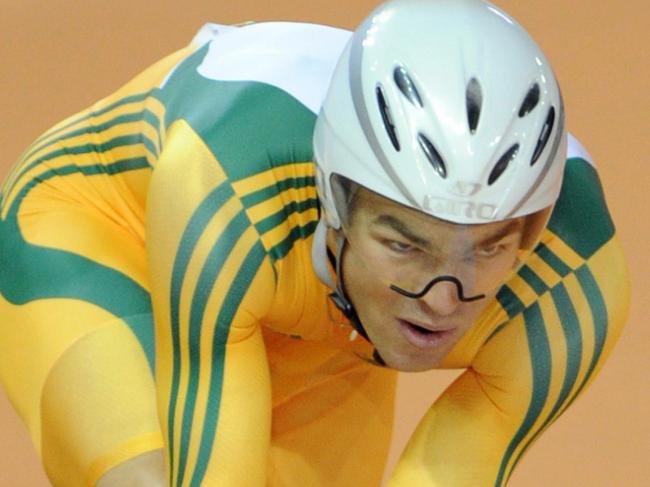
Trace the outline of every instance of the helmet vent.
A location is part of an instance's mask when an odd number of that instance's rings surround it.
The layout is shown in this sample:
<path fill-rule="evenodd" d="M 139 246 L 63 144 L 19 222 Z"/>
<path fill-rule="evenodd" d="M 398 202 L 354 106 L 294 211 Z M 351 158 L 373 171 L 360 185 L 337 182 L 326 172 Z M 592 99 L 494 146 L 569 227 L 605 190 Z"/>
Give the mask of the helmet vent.
<path fill-rule="evenodd" d="M 426 136 L 420 133 L 418 136 L 418 140 L 419 144 L 427 158 L 436 172 L 444 179 L 446 179 L 447 175 L 446 165 L 433 144 L 431 142 Z"/>
<path fill-rule="evenodd" d="M 510 163 L 516 156 L 520 147 L 518 143 L 508 149 L 501 157 L 495 165 L 488 179 L 488 185 L 491 185 L 498 180 L 508 167 Z"/>
<path fill-rule="evenodd" d="M 423 107 L 422 100 L 411 78 L 405 68 L 398 65 L 394 70 L 393 76 L 396 84 L 402 93 L 414 106 Z"/>
<path fill-rule="evenodd" d="M 384 126 L 393 146 L 396 151 L 400 151 L 400 145 L 393 120 L 384 94 L 382 88 L 378 85 L 376 89 L 376 94 L 380 112 Z"/>
<path fill-rule="evenodd" d="M 466 102 L 468 123 L 471 135 L 475 133 L 477 128 L 480 116 L 483 100 L 481 86 L 476 78 L 471 78 L 466 89 Z"/>
<path fill-rule="evenodd" d="M 539 101 L 540 95 L 540 90 L 539 86 L 536 82 L 529 90 L 521 106 L 518 114 L 520 118 L 524 117 L 534 109 L 537 105 Z"/>
<path fill-rule="evenodd" d="M 554 123 L 555 119 L 555 110 L 553 106 L 549 110 L 547 117 L 541 132 L 532 157 L 530 165 L 533 166 L 537 161 L 546 146 L 553 128 Z"/>

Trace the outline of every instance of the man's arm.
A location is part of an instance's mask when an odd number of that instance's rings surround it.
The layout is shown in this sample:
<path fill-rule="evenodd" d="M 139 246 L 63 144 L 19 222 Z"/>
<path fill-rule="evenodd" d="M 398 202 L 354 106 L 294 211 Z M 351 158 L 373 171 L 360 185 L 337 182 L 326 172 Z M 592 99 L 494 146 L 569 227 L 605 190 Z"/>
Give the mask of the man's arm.
<path fill-rule="evenodd" d="M 270 305 L 275 287 L 273 271 L 257 234 L 214 156 L 185 121 L 177 121 L 168 131 L 165 149 L 154 172 L 148 200 L 147 239 L 156 332 L 156 369 L 159 411 L 165 444 L 170 485 L 264 486 L 266 482 L 266 466 L 271 424 L 271 393 L 269 372 L 259 321 Z"/>
<path fill-rule="evenodd" d="M 595 377 L 619 336 L 627 315 L 629 293 L 626 267 L 617 239 L 613 237 L 585 262 L 561 276 L 538 267 L 538 282 L 528 273 L 529 280 L 507 310 L 511 315 L 510 321 L 489 338 L 476 356 L 470 368 L 456 380 L 427 413 L 411 439 L 389 483 L 389 487 L 424 486 L 504 486 L 514 467 L 528 448 L 539 436 L 575 399 Z M 548 252 L 559 251 L 549 242 Z M 539 297 L 530 284 L 538 287 Z M 563 270 L 558 263 L 555 270 Z"/>

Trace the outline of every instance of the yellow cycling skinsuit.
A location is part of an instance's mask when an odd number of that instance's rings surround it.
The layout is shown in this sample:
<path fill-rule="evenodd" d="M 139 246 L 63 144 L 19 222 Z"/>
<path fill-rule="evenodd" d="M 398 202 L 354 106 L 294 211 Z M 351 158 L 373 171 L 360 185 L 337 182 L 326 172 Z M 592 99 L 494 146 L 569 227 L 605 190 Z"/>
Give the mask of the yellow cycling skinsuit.
<path fill-rule="evenodd" d="M 373 349 L 334 307 L 312 267 L 311 247 L 319 216 L 311 141 L 316 116 L 338 56 L 350 33 L 312 24 L 264 23 L 241 27 L 206 25 L 190 46 L 157 63 L 114 94 L 52 128 L 29 147 L 3 184 L 0 203 L 0 377 L 9 397 L 26 424 L 53 483 L 58 486 L 92 486 L 109 469 L 140 453 L 165 448 L 170 486 L 379 486 L 390 443 L 396 372 L 373 363 Z M 415 432 L 390 479 L 389 487 L 503 486 L 524 452 L 594 378 L 618 337 L 627 314 L 629 295 L 626 266 L 605 204 L 597 173 L 583 149 L 571 138 L 562 192 L 540 245 L 444 361 L 443 368 L 464 368 L 464 372 L 432 405 Z"/>

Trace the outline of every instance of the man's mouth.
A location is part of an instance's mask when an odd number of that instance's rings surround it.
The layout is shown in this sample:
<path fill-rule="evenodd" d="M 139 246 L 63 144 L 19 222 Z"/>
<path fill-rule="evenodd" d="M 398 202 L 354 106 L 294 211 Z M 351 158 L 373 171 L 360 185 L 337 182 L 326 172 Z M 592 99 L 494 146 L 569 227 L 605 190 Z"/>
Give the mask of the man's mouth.
<path fill-rule="evenodd" d="M 437 330 L 428 328 L 403 319 L 398 319 L 399 327 L 401 332 L 409 343 L 419 348 L 434 348 L 439 346 L 453 334 L 455 328 L 441 329 Z"/>

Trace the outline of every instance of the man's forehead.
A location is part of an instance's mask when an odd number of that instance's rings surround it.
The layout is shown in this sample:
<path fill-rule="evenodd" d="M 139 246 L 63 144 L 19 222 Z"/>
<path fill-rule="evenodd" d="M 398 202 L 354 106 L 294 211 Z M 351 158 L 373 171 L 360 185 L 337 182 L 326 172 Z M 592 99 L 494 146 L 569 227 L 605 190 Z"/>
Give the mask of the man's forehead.
<path fill-rule="evenodd" d="M 358 209 L 365 211 L 373 224 L 387 226 L 397 230 L 405 231 L 417 238 L 427 240 L 439 238 L 443 235 L 456 235 L 461 234 L 470 235 L 475 239 L 481 239 L 493 237 L 501 238 L 507 235 L 520 232 L 523 227 L 524 218 L 518 218 L 495 222 L 476 224 L 462 224 L 446 221 L 412 208 L 408 207 L 372 192 L 364 188 L 360 188 Z"/>

